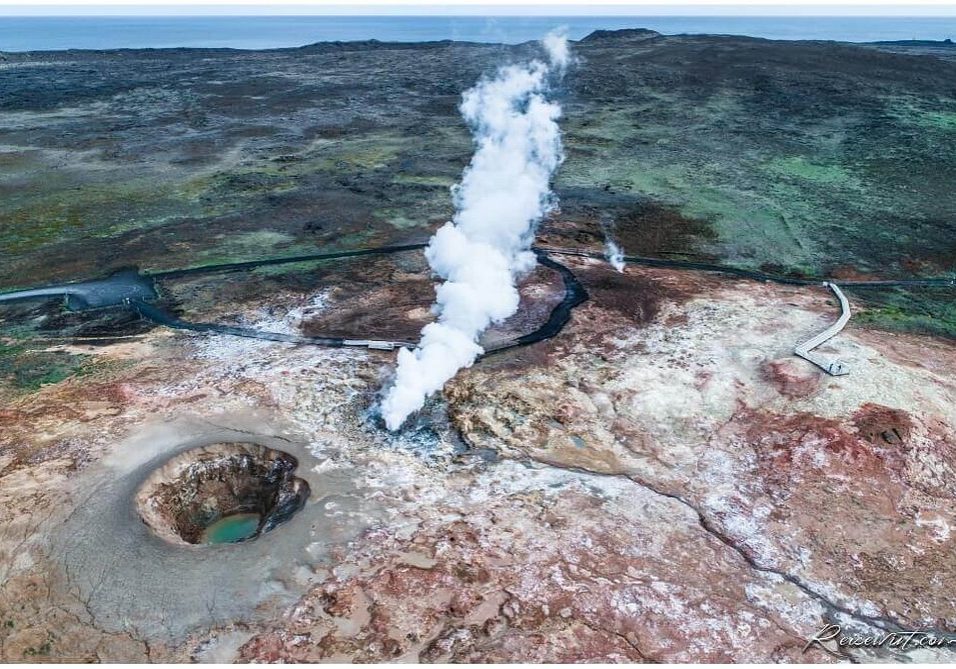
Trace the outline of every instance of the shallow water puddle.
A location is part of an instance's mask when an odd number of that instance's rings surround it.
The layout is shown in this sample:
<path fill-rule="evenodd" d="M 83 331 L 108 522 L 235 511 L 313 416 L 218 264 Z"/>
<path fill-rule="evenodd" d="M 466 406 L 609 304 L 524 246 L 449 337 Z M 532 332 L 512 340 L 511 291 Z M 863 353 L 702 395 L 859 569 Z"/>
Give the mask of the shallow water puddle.
<path fill-rule="evenodd" d="M 202 542 L 209 544 L 217 544 L 232 543 L 244 540 L 255 534 L 258 528 L 261 518 L 260 514 L 252 513 L 246 513 L 233 515 L 222 518 L 208 527 L 203 533 Z"/>

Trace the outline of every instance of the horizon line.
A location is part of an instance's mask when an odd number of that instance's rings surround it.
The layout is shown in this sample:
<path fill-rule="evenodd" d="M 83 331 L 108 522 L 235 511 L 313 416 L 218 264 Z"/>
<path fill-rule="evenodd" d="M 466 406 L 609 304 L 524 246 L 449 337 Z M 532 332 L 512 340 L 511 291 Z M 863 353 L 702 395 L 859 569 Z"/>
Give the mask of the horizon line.
<path fill-rule="evenodd" d="M 256 0 L 225 0 L 193 5 L 183 0 L 161 3 L 120 0 L 88 4 L 75 0 L 39 0 L 30 4 L 0 0 L 0 17 L 57 17 L 68 18 L 91 17 L 214 17 L 322 16 L 335 17 L 447 17 L 452 18 L 483 17 L 506 18 L 512 17 L 623 18 L 705 17 L 830 18 L 956 18 L 956 5 L 949 2 L 924 2 L 908 5 L 891 2 L 843 2 L 828 4 L 819 0 L 801 4 L 768 1 L 719 4 L 700 0 L 667 4 L 656 2 L 623 3 L 612 0 L 593 5 L 581 4 L 577 1 L 544 3 L 528 0 L 518 6 L 486 1 L 471 3 L 466 0 L 404 4 L 379 0 L 369 0 L 346 5 L 334 4 L 320 5 L 294 0 L 268 6 Z"/>

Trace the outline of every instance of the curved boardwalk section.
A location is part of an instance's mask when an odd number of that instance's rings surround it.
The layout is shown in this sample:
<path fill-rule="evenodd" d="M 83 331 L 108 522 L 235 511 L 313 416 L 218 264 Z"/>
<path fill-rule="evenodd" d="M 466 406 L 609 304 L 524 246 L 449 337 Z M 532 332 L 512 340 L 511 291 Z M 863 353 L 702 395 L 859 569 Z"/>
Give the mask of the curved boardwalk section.
<path fill-rule="evenodd" d="M 841 332 L 849 320 L 851 315 L 848 301 L 839 287 L 835 284 L 828 282 L 824 282 L 824 286 L 828 287 L 835 295 L 839 301 L 841 308 L 841 314 L 838 320 L 829 327 L 794 348 L 794 354 L 807 360 L 822 369 L 829 374 L 835 376 L 845 375 L 849 373 L 849 368 L 845 363 L 837 359 L 828 360 L 811 351 Z"/>

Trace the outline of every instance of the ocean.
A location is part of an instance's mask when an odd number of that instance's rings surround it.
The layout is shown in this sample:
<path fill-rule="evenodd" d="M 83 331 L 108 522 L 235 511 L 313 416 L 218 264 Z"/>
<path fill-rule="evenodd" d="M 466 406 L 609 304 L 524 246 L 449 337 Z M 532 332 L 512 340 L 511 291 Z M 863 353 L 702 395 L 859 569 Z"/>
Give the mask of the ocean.
<path fill-rule="evenodd" d="M 697 33 L 729 34 L 788 40 L 832 40 L 854 42 L 893 40 L 956 40 L 956 17 L 925 18 L 877 17 L 547 17 L 320 16 L 279 16 L 257 17 L 222 16 L 138 17 L 0 17 L 0 51 L 14 52 L 36 50 L 189 47 L 222 47 L 245 49 L 292 47 L 323 41 L 377 40 L 411 42 L 448 39 L 483 42 L 517 43 L 537 39 L 554 27 L 567 26 L 571 39 L 578 39 L 597 29 L 648 28 L 667 34 Z"/>

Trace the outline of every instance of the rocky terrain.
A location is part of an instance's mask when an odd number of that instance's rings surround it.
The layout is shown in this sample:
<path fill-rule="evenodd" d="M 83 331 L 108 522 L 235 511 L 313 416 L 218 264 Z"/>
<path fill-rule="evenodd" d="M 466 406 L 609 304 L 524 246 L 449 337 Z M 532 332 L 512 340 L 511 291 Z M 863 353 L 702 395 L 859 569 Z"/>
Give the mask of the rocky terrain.
<path fill-rule="evenodd" d="M 839 307 L 826 288 L 778 285 L 695 271 L 630 266 L 620 274 L 598 259 L 563 257 L 590 296 L 556 338 L 488 356 L 461 374 L 399 433 L 384 430 L 374 408 L 394 366 L 394 353 L 323 348 L 160 329 L 126 308 L 71 313 L 57 302 L 0 305 L 0 659 L 82 661 L 530 661 L 568 662 L 954 660 L 954 649 L 803 649 L 827 622 L 864 634 L 909 628 L 956 635 L 956 533 L 956 355 L 952 288 L 847 289 L 855 318 L 823 351 L 849 363 L 851 374 L 836 379 L 792 355 L 793 345 L 834 321 Z M 1 62 L 0 283 L 7 288 L 94 277 L 130 264 L 154 270 L 419 241 L 451 213 L 448 192 L 472 150 L 455 110 L 460 92 L 491 67 L 536 49 L 447 43 L 399 45 L 328 44 L 268 52 L 196 51 L 6 54 Z M 798 276 L 809 273 L 847 278 L 945 275 L 954 269 L 952 162 L 945 150 L 956 134 L 956 63 L 928 52 L 714 37 L 667 37 L 640 31 L 594 35 L 573 46 L 579 59 L 562 94 L 568 156 L 556 183 L 562 206 L 540 229 L 540 245 L 599 250 L 609 228 L 630 255 L 711 260 Z M 420 251 L 161 278 L 159 304 L 186 319 L 316 336 L 415 338 L 434 296 Z M 217 444 L 251 444 L 292 457 L 311 495 L 299 512 L 253 540 L 221 545 L 177 545 L 151 532 L 135 505 L 142 484 L 174 458 Z M 539 327 L 562 296 L 560 277 L 541 266 L 523 280 L 520 314 L 486 335 L 489 347 Z M 217 497 L 230 486 L 200 479 Z"/>

